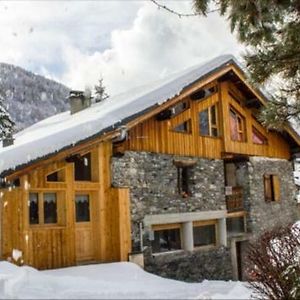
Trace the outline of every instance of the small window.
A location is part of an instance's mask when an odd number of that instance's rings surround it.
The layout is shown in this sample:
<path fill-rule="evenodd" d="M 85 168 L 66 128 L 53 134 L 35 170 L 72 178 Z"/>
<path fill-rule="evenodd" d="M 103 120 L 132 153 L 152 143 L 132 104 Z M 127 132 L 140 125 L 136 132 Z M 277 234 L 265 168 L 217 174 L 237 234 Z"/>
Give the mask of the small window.
<path fill-rule="evenodd" d="M 189 108 L 189 104 L 187 100 L 186 101 L 182 101 L 178 103 L 172 107 L 171 106 L 172 116 L 173 116 L 177 115 L 182 112 Z"/>
<path fill-rule="evenodd" d="M 246 135 L 245 118 L 238 113 L 238 112 L 231 108 L 230 111 L 230 128 L 231 140 L 235 141 L 244 142 L 246 141 Z"/>
<path fill-rule="evenodd" d="M 43 201 L 44 199 L 44 223 L 47 224 L 57 223 L 57 202 L 56 193 L 45 193 L 44 196 Z"/>
<path fill-rule="evenodd" d="M 245 226 L 244 217 L 242 216 L 240 217 L 230 217 L 226 219 L 227 232 L 230 234 L 234 234 L 243 233 L 245 232 Z"/>
<path fill-rule="evenodd" d="M 177 172 L 178 180 L 177 184 L 178 192 L 181 196 L 185 198 L 186 197 L 191 196 L 190 185 L 191 167 L 177 167 Z"/>
<path fill-rule="evenodd" d="M 193 230 L 194 246 L 197 247 L 211 245 L 215 245 L 216 243 L 216 225 L 214 224 L 210 224 L 212 225 L 194 226 Z"/>
<path fill-rule="evenodd" d="M 218 132 L 218 118 L 217 107 L 218 106 L 214 105 L 207 109 L 200 112 L 199 115 L 199 129 L 200 135 L 205 136 L 218 137 L 219 133 Z"/>
<path fill-rule="evenodd" d="M 30 224 L 38 224 L 39 222 L 39 206 L 38 197 L 38 193 L 30 193 L 29 196 L 29 218 Z"/>
<path fill-rule="evenodd" d="M 75 181 L 91 181 L 91 155 L 89 152 L 88 154 L 81 156 L 76 156 L 76 159 L 74 159 L 75 179 Z"/>
<path fill-rule="evenodd" d="M 254 144 L 265 145 L 267 144 L 267 138 L 262 134 L 254 127 L 252 129 L 252 141 Z"/>
<path fill-rule="evenodd" d="M 197 91 L 190 96 L 191 100 L 195 101 L 202 100 L 212 95 L 217 92 L 217 86 L 213 86 L 209 88 L 204 88 L 200 90 Z"/>
<path fill-rule="evenodd" d="M 42 225 L 45 224 L 56 224 L 57 222 L 57 194 L 55 193 L 30 193 L 29 196 L 29 223 L 33 225 L 36 224 Z"/>
<path fill-rule="evenodd" d="M 49 174 L 47 177 L 47 181 L 50 182 L 56 182 L 60 181 L 58 179 L 58 172 L 56 172 Z"/>
<path fill-rule="evenodd" d="M 189 101 L 186 99 L 165 110 L 161 112 L 156 115 L 156 120 L 161 121 L 163 121 L 171 118 L 175 116 L 188 109 L 189 107 Z"/>
<path fill-rule="evenodd" d="M 180 124 L 175 127 L 174 127 L 173 131 L 180 133 L 191 133 L 191 121 L 189 120 L 187 121 L 186 121 Z"/>
<path fill-rule="evenodd" d="M 81 194 L 83 195 L 76 195 L 75 198 L 76 217 L 76 222 L 89 222 L 90 220 L 90 204 L 89 195 L 85 195 Z"/>
<path fill-rule="evenodd" d="M 65 171 L 66 170 L 62 169 L 47 175 L 47 182 L 64 182 L 65 180 Z"/>
<path fill-rule="evenodd" d="M 264 188 L 265 200 L 266 202 L 270 202 L 279 201 L 280 199 L 280 186 L 279 177 L 276 175 L 269 174 L 265 174 L 264 177 Z"/>
<path fill-rule="evenodd" d="M 181 245 L 180 228 L 176 228 L 172 229 L 154 230 L 154 239 L 152 242 L 152 249 L 153 253 L 157 253 L 171 251 L 177 250 L 181 249 Z"/>

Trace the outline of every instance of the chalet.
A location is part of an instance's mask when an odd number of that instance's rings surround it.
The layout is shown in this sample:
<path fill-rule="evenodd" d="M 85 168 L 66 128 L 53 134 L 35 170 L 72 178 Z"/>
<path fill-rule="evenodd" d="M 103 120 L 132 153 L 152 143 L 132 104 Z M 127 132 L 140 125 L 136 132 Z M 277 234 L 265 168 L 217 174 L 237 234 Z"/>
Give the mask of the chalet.
<path fill-rule="evenodd" d="M 285 224 L 297 220 L 297 207 L 291 159 L 294 152 L 299 150 L 300 139 L 296 132 L 287 124 L 282 132 L 267 131 L 257 119 L 258 112 L 266 103 L 267 97 L 249 84 L 240 66 L 233 57 L 228 55 L 216 58 L 204 64 L 186 70 L 168 78 L 95 104 L 81 92 L 73 91 L 70 95 L 71 110 L 44 120 L 16 134 L 12 145 L 0 148 L 1 203 L 0 208 L 0 258 L 9 259 L 41 269 L 59 268 L 78 264 L 121 261 L 134 261 L 144 265 L 146 270 L 168 277 L 192 281 L 206 279 L 221 279 L 244 278 L 244 255 L 248 242 L 262 232 L 279 224 Z M 16 250 L 20 251 L 22 257 L 15 257 Z"/>

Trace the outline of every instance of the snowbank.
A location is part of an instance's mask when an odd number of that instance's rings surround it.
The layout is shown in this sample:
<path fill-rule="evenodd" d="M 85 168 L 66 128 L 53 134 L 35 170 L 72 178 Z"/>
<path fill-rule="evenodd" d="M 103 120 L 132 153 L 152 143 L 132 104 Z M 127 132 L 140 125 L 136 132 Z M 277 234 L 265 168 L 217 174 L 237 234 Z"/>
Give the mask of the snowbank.
<path fill-rule="evenodd" d="M 133 263 L 121 263 L 101 264 L 75 267 L 46 271 L 38 271 L 29 267 L 18 267 L 7 262 L 0 262 L 0 299 L 50 299 L 149 299 L 250 299 L 251 292 L 242 282 L 204 281 L 201 283 L 186 283 L 159 277 L 146 272 Z"/>

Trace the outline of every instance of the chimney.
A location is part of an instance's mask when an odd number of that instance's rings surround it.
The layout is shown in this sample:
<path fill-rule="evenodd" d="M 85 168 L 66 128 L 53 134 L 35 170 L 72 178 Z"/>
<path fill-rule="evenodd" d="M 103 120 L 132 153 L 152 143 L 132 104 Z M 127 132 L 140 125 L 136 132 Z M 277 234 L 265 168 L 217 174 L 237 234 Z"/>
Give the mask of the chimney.
<path fill-rule="evenodd" d="M 88 93 L 82 91 L 78 91 L 72 90 L 71 92 L 70 90 L 69 98 L 68 96 L 70 103 L 70 109 L 71 115 L 83 110 L 91 106 L 91 95 Z"/>
<path fill-rule="evenodd" d="M 10 146 L 14 144 L 14 139 L 12 134 L 11 134 L 7 135 L 7 136 L 3 138 L 2 143 L 3 148 L 6 147 Z"/>

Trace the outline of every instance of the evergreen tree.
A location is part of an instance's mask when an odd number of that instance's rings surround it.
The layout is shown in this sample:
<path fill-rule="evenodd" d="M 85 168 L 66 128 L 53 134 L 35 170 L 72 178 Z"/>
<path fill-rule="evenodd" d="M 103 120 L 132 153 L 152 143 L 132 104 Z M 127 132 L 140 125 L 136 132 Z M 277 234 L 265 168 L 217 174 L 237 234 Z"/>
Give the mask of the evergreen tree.
<path fill-rule="evenodd" d="M 106 93 L 105 89 L 106 91 L 106 89 L 103 83 L 103 79 L 102 77 L 99 81 L 98 85 L 95 85 L 95 99 L 96 103 L 99 102 L 106 100 L 110 96 Z"/>
<path fill-rule="evenodd" d="M 197 12 L 201 14 L 206 15 L 209 11 L 209 7 L 213 4 L 219 11 L 221 15 L 227 16 L 230 22 L 232 31 L 236 32 L 239 40 L 247 46 L 247 53 L 245 57 L 250 74 L 254 82 L 261 84 L 267 83 L 276 79 L 276 89 L 274 90 L 273 99 L 260 115 L 263 122 L 270 127 L 275 128 L 279 128 L 291 117 L 300 119 L 300 7 L 300 0 L 238 0 L 194 0 L 194 5 Z"/>
<path fill-rule="evenodd" d="M 285 122 L 291 118 L 297 118 L 300 122 L 300 0 L 294 0 L 193 0 L 195 12 L 188 14 L 178 12 L 163 4 L 157 0 L 150 0 L 157 6 L 181 17 L 188 17 L 202 15 L 207 15 L 208 13 L 218 11 L 222 16 L 226 16 L 231 25 L 231 30 L 237 34 L 239 40 L 246 46 L 247 50 L 245 57 L 247 66 L 254 83 L 263 84 L 267 84 L 276 80 L 276 85 L 272 89 L 273 98 L 262 112 L 261 119 L 269 128 L 275 128 L 280 129 Z"/>
<path fill-rule="evenodd" d="M 11 119 L 4 105 L 4 98 L 0 93 L 0 140 L 1 140 L 12 135 L 14 126 L 14 122 Z"/>

